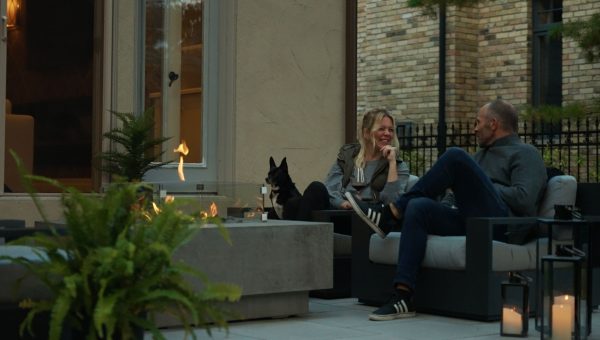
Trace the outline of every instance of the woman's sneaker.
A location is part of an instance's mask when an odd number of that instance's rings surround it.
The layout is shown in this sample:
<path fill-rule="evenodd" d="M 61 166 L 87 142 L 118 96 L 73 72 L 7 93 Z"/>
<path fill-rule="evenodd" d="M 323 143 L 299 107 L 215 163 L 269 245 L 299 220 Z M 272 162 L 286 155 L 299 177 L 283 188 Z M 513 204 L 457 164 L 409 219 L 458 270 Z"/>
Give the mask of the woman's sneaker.
<path fill-rule="evenodd" d="M 350 192 L 346 192 L 345 196 L 352 206 L 357 215 L 376 233 L 382 238 L 385 238 L 397 222 L 394 219 L 390 209 L 386 204 L 380 203 L 367 203 L 357 198 Z"/>
<path fill-rule="evenodd" d="M 384 321 L 402 318 L 407 318 L 416 316 L 414 304 L 410 295 L 406 294 L 399 293 L 398 291 L 395 291 L 387 303 L 369 315 L 369 320 L 380 321 Z"/>

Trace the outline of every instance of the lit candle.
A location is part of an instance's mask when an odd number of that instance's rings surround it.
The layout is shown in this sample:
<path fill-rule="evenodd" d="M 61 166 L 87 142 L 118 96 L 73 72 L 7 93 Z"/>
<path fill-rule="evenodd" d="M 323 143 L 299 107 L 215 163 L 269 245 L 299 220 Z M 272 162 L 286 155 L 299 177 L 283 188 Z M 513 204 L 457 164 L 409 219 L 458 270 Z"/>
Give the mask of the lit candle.
<path fill-rule="evenodd" d="M 564 294 L 566 295 L 555 296 L 554 300 L 556 305 L 557 304 L 569 305 L 571 309 L 571 320 L 573 320 L 572 324 L 573 326 L 571 330 L 574 331 L 574 327 L 575 327 L 574 323 L 575 317 L 575 301 L 574 296 Z"/>
<path fill-rule="evenodd" d="M 555 303 L 552 307 L 552 339 L 571 339 L 571 335 L 573 326 L 573 309 L 571 305 L 567 303 L 568 304 Z"/>
<path fill-rule="evenodd" d="M 522 315 L 512 308 L 503 307 L 502 316 L 502 333 L 507 334 L 521 334 L 522 330 Z"/>

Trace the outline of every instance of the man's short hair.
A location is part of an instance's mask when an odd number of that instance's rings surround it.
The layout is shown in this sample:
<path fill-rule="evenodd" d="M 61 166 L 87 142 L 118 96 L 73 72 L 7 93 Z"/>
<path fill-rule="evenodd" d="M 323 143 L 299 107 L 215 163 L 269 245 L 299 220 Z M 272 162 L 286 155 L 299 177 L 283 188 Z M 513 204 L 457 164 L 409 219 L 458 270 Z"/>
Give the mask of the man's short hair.
<path fill-rule="evenodd" d="M 507 131 L 516 132 L 518 131 L 518 113 L 513 105 L 501 99 L 497 99 L 488 103 L 488 113 L 494 116 L 499 122 L 502 128 Z"/>

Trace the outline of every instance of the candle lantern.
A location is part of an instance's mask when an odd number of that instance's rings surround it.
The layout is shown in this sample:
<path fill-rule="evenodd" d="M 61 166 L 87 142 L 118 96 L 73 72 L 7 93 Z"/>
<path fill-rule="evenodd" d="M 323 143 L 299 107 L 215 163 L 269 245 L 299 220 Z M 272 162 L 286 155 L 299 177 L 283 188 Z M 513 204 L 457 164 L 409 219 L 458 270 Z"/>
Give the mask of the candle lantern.
<path fill-rule="evenodd" d="M 528 284 L 529 278 L 519 273 L 514 272 L 510 272 L 508 281 L 501 282 L 502 309 L 500 327 L 500 332 L 501 336 L 526 337 L 528 332 L 529 306 L 529 289 Z"/>
<path fill-rule="evenodd" d="M 541 334 L 541 339 L 586 339 L 588 334 L 588 324 L 586 306 L 587 294 L 584 286 L 587 281 L 585 276 L 586 272 L 582 271 L 584 258 L 580 256 L 564 256 L 548 255 L 541 258 L 542 275 Z"/>

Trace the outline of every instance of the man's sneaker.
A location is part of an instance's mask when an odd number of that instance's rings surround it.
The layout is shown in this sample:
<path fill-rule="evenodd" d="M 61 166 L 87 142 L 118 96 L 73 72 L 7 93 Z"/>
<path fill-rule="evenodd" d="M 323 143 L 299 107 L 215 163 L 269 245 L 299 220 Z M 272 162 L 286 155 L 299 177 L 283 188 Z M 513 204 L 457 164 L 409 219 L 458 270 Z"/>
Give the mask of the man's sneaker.
<path fill-rule="evenodd" d="M 401 294 L 396 291 L 394 293 L 387 303 L 369 315 L 369 320 L 380 321 L 384 321 L 396 319 L 401 318 L 406 318 L 413 317 L 416 315 L 413 303 L 412 298 L 401 297 Z"/>
<path fill-rule="evenodd" d="M 385 238 L 395 224 L 394 220 L 389 207 L 382 203 L 368 203 L 354 197 L 351 192 L 346 192 L 345 196 L 352 206 L 357 215 L 373 230 L 382 238 Z"/>

